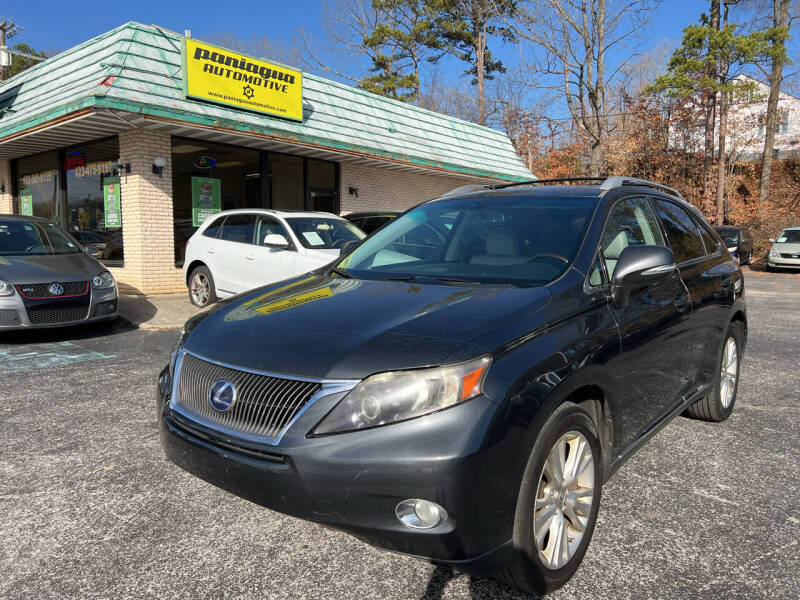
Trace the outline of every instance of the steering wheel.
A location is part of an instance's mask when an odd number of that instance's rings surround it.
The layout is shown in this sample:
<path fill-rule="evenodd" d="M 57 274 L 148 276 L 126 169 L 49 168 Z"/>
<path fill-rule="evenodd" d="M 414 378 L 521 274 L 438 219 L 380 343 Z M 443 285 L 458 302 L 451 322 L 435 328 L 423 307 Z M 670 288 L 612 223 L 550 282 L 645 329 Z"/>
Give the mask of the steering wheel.
<path fill-rule="evenodd" d="M 26 253 L 31 252 L 35 249 L 43 247 L 42 246 L 42 244 L 34 244 L 29 246 L 25 249 L 25 251 Z"/>
<path fill-rule="evenodd" d="M 331 242 L 331 247 L 334 249 L 339 249 L 345 245 L 348 241 L 348 240 L 347 240 L 343 238 Z"/>
<path fill-rule="evenodd" d="M 552 253 L 540 253 L 531 257 L 524 262 L 529 263 L 535 260 L 542 258 L 552 258 L 557 259 L 564 262 L 565 264 L 569 264 L 569 259 L 560 254 Z"/>

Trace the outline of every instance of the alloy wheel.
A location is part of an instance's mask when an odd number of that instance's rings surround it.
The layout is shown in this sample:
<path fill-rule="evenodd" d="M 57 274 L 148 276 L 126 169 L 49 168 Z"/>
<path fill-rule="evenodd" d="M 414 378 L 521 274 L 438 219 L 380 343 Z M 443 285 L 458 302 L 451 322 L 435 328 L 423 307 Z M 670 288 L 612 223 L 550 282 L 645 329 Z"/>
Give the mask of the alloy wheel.
<path fill-rule="evenodd" d="M 738 375 L 738 356 L 736 342 L 733 337 L 729 337 L 726 341 L 721 364 L 720 379 L 720 401 L 723 408 L 726 409 L 730 406 L 735 392 Z"/>
<path fill-rule="evenodd" d="M 594 463 L 591 447 L 586 437 L 578 431 L 569 431 L 560 437 L 548 454 L 539 480 L 534 509 L 534 537 L 540 560 L 549 569 L 560 569 L 575 555 L 588 525 L 596 485 Z"/>
<path fill-rule="evenodd" d="M 192 281 L 190 291 L 193 301 L 199 306 L 203 306 L 208 302 L 210 295 L 210 284 L 207 277 L 202 273 L 197 273 L 192 277 Z"/>

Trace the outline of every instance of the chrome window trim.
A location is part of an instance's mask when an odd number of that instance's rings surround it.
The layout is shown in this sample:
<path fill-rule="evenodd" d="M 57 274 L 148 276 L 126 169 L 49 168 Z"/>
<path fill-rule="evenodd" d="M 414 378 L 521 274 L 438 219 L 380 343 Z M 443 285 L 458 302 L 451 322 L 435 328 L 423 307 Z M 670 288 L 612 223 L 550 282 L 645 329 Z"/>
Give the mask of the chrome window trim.
<path fill-rule="evenodd" d="M 279 444 L 286 433 L 311 405 L 323 397 L 352 390 L 362 380 L 332 379 L 327 379 L 300 377 L 266 371 L 245 368 L 220 361 L 210 359 L 189 350 L 182 348 L 179 352 L 175 365 L 172 388 L 168 405 L 169 409 L 180 415 L 191 422 L 195 422 L 212 431 L 218 432 L 233 439 L 275 446 Z M 186 353 L 200 360 L 222 367 L 247 373 L 279 379 L 318 383 L 322 386 L 318 391 L 314 393 L 304 405 L 274 438 L 269 438 L 251 435 L 232 429 L 213 424 L 195 415 L 187 415 L 176 406 L 176 394 L 178 390 L 183 359 Z"/>

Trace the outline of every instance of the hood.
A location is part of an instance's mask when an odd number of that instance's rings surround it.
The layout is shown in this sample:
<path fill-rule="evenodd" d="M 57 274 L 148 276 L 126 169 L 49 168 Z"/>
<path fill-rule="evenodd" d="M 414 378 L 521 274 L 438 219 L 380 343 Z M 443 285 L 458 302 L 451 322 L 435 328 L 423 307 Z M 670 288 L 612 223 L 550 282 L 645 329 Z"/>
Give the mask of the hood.
<path fill-rule="evenodd" d="M 508 322 L 509 318 L 522 317 L 547 305 L 551 293 L 545 288 L 504 288 L 471 286 L 465 287 L 351 279 L 310 273 L 300 278 L 255 290 L 223 304 L 187 323 L 188 334 L 185 343 L 187 349 L 210 359 L 246 368 L 302 377 L 337 379 L 360 379 L 376 372 L 430 366 L 467 359 L 490 350 L 470 341 Z"/>
<path fill-rule="evenodd" d="M 88 280 L 105 269 L 94 259 L 84 253 L 71 254 L 22 256 L 0 256 L 0 279 L 14 284 L 63 282 Z"/>
<path fill-rule="evenodd" d="M 785 242 L 781 243 L 777 242 L 773 244 L 773 248 L 777 251 L 781 253 L 792 254 L 800 254 L 800 243 L 793 243 Z"/>

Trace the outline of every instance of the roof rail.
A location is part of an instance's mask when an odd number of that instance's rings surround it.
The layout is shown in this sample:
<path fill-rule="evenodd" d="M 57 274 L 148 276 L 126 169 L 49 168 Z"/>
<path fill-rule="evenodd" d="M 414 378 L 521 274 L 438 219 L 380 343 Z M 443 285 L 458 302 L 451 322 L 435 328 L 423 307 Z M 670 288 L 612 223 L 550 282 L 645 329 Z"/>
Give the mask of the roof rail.
<path fill-rule="evenodd" d="M 647 180 L 637 178 L 621 176 L 611 176 L 604 180 L 599 187 L 604 193 L 614 188 L 629 185 L 633 185 L 657 189 L 665 192 L 685 202 L 685 198 L 676 190 L 667 186 Z"/>
<path fill-rule="evenodd" d="M 475 184 L 471 184 L 455 188 L 441 195 L 440 198 L 463 194 L 466 194 L 483 190 L 488 190 L 493 188 L 488 185 Z"/>
<path fill-rule="evenodd" d="M 542 179 L 528 180 L 516 182 L 489 185 L 490 189 L 502 189 L 517 186 L 542 184 L 551 183 L 566 183 L 577 182 L 600 181 L 604 181 L 606 177 L 568 177 L 564 178 L 558 178 Z"/>

